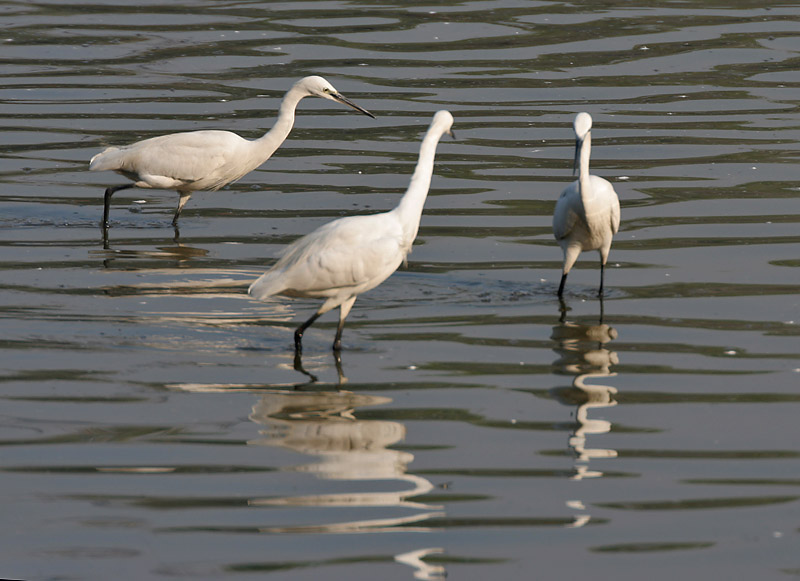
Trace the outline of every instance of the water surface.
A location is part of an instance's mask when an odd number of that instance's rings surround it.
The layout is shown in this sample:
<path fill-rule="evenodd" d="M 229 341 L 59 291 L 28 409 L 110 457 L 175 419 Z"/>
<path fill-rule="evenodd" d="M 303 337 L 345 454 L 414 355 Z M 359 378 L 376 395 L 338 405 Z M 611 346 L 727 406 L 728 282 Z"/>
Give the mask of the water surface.
<path fill-rule="evenodd" d="M 321 579 L 530 579 L 792 578 L 799 575 L 800 453 L 798 446 L 800 207 L 798 176 L 800 45 L 797 2 L 570 3 L 501 1 L 411 6 L 378 2 L 1 3 L 0 308 L 1 577 L 34 579 Z M 457 139 L 442 140 L 420 233 L 407 267 L 357 301 L 346 328 L 341 362 L 330 353 L 337 316 L 328 314 L 306 333 L 303 360 L 293 358 L 292 330 L 316 308 L 314 301 L 253 302 L 245 291 L 285 244 L 336 217 L 391 209 L 408 184 L 423 133 L 435 110 L 451 110 Z M 255 138 L 270 126 L 282 95 L 296 79 L 318 73 L 378 117 L 375 121 L 320 98 L 302 101 L 291 137 L 265 165 L 220 192 L 194 194 L 175 233 L 170 223 L 178 197 L 171 191 L 124 190 L 114 196 L 108 240 L 101 237 L 102 191 L 121 177 L 87 171 L 87 159 L 105 147 L 175 131 L 224 128 Z M 607 298 L 597 301 L 597 255 L 584 255 L 570 275 L 563 305 L 555 298 L 561 258 L 550 229 L 555 198 L 572 178 L 572 119 L 582 110 L 594 117 L 592 170 L 616 186 L 623 218 L 606 274 Z"/>

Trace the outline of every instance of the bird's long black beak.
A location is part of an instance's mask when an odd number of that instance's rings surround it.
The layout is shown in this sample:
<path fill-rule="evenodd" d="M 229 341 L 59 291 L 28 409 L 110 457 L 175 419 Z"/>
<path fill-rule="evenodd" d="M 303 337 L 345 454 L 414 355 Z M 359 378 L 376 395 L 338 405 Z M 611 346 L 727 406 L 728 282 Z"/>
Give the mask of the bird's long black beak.
<path fill-rule="evenodd" d="M 573 174 L 574 176 L 577 171 L 580 159 L 580 153 L 581 147 L 583 140 L 577 137 L 575 145 L 574 157 L 573 168 Z"/>
<path fill-rule="evenodd" d="M 342 95 L 338 93 L 334 93 L 330 95 L 333 99 L 354 109 L 374 119 L 375 117 L 374 115 L 365 109 L 357 105 Z"/>

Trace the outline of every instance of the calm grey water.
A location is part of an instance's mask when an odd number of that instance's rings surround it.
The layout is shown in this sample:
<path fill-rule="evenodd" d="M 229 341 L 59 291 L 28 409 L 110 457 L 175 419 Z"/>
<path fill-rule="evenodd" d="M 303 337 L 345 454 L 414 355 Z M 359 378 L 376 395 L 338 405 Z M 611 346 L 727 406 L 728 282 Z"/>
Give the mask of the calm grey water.
<path fill-rule="evenodd" d="M 20 579 L 571 579 L 785 579 L 800 576 L 800 230 L 800 92 L 800 5 L 796 2 L 524 2 L 519 0 L 418 4 L 361 1 L 45 2 L 0 2 L 0 414 L 0 577 Z M 456 140 L 443 139 L 420 232 L 409 266 L 357 301 L 346 329 L 340 366 L 329 352 L 337 316 L 329 314 L 307 333 L 301 366 L 294 363 L 291 330 L 317 307 L 314 301 L 253 302 L 245 289 L 285 244 L 335 217 L 391 209 L 407 185 L 422 134 L 436 109 L 454 113 Z M 255 138 L 270 126 L 281 97 L 295 79 L 321 73 L 347 96 L 378 115 L 375 121 L 320 98 L 302 101 L 291 137 L 267 164 L 221 192 L 196 194 L 184 210 L 179 234 L 169 224 L 178 198 L 173 192 L 125 190 L 114 197 L 107 245 L 99 228 L 104 187 L 124 181 L 112 173 L 88 173 L 87 160 L 102 148 L 174 131 L 217 128 Z M 572 178 L 572 119 L 584 109 L 594 116 L 592 172 L 613 181 L 622 202 L 622 224 L 611 254 L 603 305 L 596 298 L 597 254 L 584 255 L 569 278 L 564 310 L 555 298 L 561 255 L 551 236 L 550 218 L 558 193 Z"/>

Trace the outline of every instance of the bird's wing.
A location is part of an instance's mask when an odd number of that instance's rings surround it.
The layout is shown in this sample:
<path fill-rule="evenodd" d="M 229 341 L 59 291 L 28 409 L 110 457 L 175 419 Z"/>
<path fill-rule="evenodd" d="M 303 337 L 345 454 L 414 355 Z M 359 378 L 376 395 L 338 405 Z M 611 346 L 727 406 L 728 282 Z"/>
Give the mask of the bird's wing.
<path fill-rule="evenodd" d="M 568 236 L 573 229 L 580 218 L 576 204 L 581 208 L 580 194 L 574 184 L 570 184 L 562 193 L 557 201 L 553 216 L 553 227 L 554 237 L 558 240 L 562 239 Z"/>
<path fill-rule="evenodd" d="M 618 197 L 612 186 L 611 190 L 612 192 L 611 214 L 610 218 L 611 222 L 612 233 L 615 234 L 618 232 L 620 223 L 620 205 Z"/>
<path fill-rule="evenodd" d="M 387 278 L 398 267 L 404 256 L 402 245 L 402 230 L 395 220 L 388 219 L 385 214 L 351 217 L 334 221 L 323 226 L 292 244 L 272 269 L 281 272 L 280 276 L 286 289 L 293 289 L 299 292 L 309 292 L 348 287 L 364 287 L 371 288 Z"/>
<path fill-rule="evenodd" d="M 93 158 L 90 169 L 95 170 L 116 170 L 142 176 L 161 176 L 188 183 L 206 179 L 218 172 L 235 156 L 244 139 L 233 133 L 225 131 L 197 131 L 166 135 L 144 140 L 125 147 L 109 149 Z M 208 190 L 214 188 L 205 186 Z"/>

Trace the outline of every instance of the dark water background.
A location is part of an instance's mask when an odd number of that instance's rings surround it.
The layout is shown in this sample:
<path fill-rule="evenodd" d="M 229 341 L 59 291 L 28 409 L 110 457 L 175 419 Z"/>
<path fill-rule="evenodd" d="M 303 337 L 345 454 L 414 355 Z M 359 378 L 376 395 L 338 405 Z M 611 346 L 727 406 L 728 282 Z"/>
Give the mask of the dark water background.
<path fill-rule="evenodd" d="M 519 579 L 790 579 L 800 576 L 800 230 L 800 91 L 800 5 L 796 2 L 508 2 L 418 3 L 369 2 L 0 2 L 0 577 L 32 579 Z M 290 334 L 317 307 L 314 301 L 251 302 L 244 291 L 284 244 L 336 217 L 391 209 L 407 185 L 423 132 L 436 109 L 452 111 L 457 140 L 443 139 L 422 224 L 409 267 L 358 300 L 348 322 L 340 367 L 329 352 L 337 317 L 330 313 L 306 334 L 303 373 L 295 369 Z M 173 192 L 126 190 L 115 195 L 107 247 L 98 228 L 104 187 L 123 182 L 112 173 L 88 173 L 87 160 L 103 148 L 169 132 L 216 128 L 256 137 L 270 126 L 282 95 L 296 79 L 318 73 L 378 117 L 375 121 L 320 98 L 302 101 L 291 137 L 267 164 L 219 193 L 196 193 L 184 211 L 178 238 L 169 224 L 178 198 Z M 572 118 L 581 110 L 594 115 L 592 171 L 612 181 L 622 201 L 622 224 L 611 254 L 601 323 L 596 254 L 584 255 L 569 278 L 565 315 L 555 297 L 561 255 L 549 227 L 556 196 L 572 178 Z"/>

